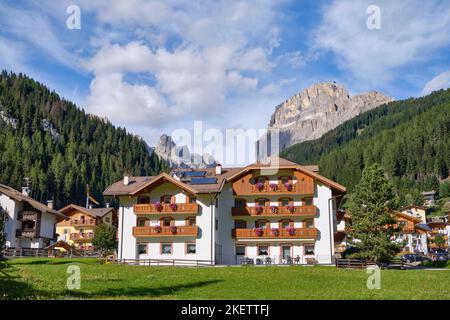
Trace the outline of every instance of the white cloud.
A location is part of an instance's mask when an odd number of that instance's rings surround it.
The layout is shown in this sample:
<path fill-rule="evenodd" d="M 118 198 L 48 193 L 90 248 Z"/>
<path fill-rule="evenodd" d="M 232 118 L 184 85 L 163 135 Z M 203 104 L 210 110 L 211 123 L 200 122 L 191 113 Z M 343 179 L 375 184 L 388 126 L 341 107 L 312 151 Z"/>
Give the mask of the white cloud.
<path fill-rule="evenodd" d="M 437 90 L 450 88 L 450 71 L 446 71 L 448 72 L 443 72 L 438 75 L 429 81 L 425 86 L 422 91 L 422 95 L 427 95 Z"/>
<path fill-rule="evenodd" d="M 122 45 L 103 39 L 92 39 L 100 48 L 96 54 L 85 63 L 86 67 L 95 74 L 88 100 L 87 111 L 118 120 L 128 127 L 141 124 L 144 117 L 149 125 L 160 126 L 162 121 L 157 117 L 149 117 L 147 112 L 156 110 L 168 116 L 174 116 L 207 119 L 216 115 L 218 110 L 224 107 L 230 95 L 246 93 L 258 89 L 259 75 L 270 73 L 274 65 L 270 61 L 272 49 L 276 45 L 278 33 L 274 25 L 275 13 L 272 9 L 275 2 L 271 0 L 260 1 L 256 4 L 245 1 L 230 2 L 226 1 L 211 2 L 207 1 L 167 1 L 162 4 L 157 1 L 136 1 L 120 2 L 101 1 L 91 4 L 86 2 L 82 7 L 95 11 L 103 23 L 114 24 L 113 30 L 129 30 L 131 36 L 137 27 L 140 35 L 145 30 L 159 34 L 157 42 L 150 43 L 146 40 L 129 42 Z M 161 8 L 161 14 L 170 18 L 162 19 L 151 17 L 144 19 L 141 14 L 147 4 Z M 136 84 L 126 79 L 137 74 L 151 77 L 154 81 Z M 172 39 L 171 44 L 163 43 L 165 39 Z M 127 20 L 120 18 L 122 11 Z M 146 12 L 150 17 L 152 10 Z M 132 103 L 124 97 L 129 96 Z M 109 94 L 113 89 L 115 94 Z"/>
<path fill-rule="evenodd" d="M 337 56 L 338 64 L 342 69 L 351 73 L 356 79 L 371 83 L 378 83 L 392 79 L 395 68 L 423 60 L 436 49 L 446 46 L 450 43 L 448 35 L 450 31 L 450 12 L 446 3 L 435 1 L 406 0 L 396 1 L 381 0 L 376 2 L 381 10 L 381 30 L 368 30 L 366 23 L 369 16 L 366 12 L 368 6 L 374 4 L 372 0 L 357 1 L 343 0 L 333 2 L 324 8 L 322 24 L 318 27 L 315 33 L 314 42 L 316 48 L 330 50 Z"/>

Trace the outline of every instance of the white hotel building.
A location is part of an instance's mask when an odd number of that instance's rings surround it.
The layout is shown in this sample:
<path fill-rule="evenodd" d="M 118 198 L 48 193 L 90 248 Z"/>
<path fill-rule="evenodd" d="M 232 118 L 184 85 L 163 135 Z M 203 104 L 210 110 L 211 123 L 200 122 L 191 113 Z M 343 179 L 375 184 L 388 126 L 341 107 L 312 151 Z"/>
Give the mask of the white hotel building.
<path fill-rule="evenodd" d="M 237 168 L 177 169 L 168 174 L 164 173 L 154 177 L 126 177 L 107 188 L 103 195 L 115 197 L 119 202 L 118 218 L 119 224 L 118 234 L 119 242 L 118 259 L 190 260 L 195 261 L 201 260 L 213 264 L 239 264 L 244 261 L 256 263 L 310 263 L 331 264 L 335 253 L 345 237 L 343 218 L 337 211 L 346 188 L 318 174 L 316 166 L 302 166 L 283 159 L 274 157 L 271 164 L 256 163 L 242 168 Z"/>

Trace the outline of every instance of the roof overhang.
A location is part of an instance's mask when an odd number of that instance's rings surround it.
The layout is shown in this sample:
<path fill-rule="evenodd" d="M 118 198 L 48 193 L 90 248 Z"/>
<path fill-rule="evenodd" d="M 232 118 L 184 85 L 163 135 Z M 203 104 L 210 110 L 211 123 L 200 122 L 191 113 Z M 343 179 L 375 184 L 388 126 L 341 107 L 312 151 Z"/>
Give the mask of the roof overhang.
<path fill-rule="evenodd" d="M 129 193 L 129 195 L 134 196 L 145 190 L 150 188 L 154 188 L 166 182 L 172 183 L 173 184 L 186 192 L 190 194 L 195 195 L 199 192 L 190 186 L 172 177 L 166 173 L 162 173 L 159 175 L 154 179 L 136 189 Z"/>

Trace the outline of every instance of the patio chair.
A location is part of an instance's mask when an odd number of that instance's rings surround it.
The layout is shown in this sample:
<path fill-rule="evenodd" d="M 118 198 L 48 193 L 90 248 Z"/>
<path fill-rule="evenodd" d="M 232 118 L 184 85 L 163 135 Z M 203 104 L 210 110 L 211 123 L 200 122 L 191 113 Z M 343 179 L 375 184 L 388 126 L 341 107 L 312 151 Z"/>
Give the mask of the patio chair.
<path fill-rule="evenodd" d="M 293 260 L 292 257 L 288 256 L 286 258 L 286 263 L 289 264 L 293 264 Z"/>
<path fill-rule="evenodd" d="M 263 259 L 259 258 L 256 259 L 256 264 L 258 265 L 262 265 L 263 263 Z"/>
<path fill-rule="evenodd" d="M 266 257 L 265 260 L 265 264 L 272 264 L 273 261 L 272 260 L 270 257 Z"/>
<path fill-rule="evenodd" d="M 296 264 L 300 264 L 300 257 L 301 256 L 297 255 L 294 260 L 295 265 Z"/>

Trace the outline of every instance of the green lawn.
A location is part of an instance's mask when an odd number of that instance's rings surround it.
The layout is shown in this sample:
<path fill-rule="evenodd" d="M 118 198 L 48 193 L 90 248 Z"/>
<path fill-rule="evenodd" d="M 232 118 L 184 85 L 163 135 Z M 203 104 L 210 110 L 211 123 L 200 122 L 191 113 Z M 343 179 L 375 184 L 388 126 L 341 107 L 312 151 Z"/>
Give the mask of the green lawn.
<path fill-rule="evenodd" d="M 0 271 L 0 299 L 149 299 L 450 299 L 450 269 L 439 271 L 412 270 L 408 271 L 394 270 L 383 270 L 381 274 L 381 290 L 368 290 L 366 284 L 368 275 L 365 270 L 350 270 L 324 266 L 308 267 L 297 266 L 281 267 L 218 267 L 198 268 L 164 267 L 142 267 L 118 265 L 101 265 L 94 259 L 23 259 L 10 262 L 7 268 Z M 71 264 L 79 265 L 81 272 L 81 290 L 66 290 L 67 268 Z"/>

